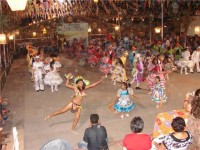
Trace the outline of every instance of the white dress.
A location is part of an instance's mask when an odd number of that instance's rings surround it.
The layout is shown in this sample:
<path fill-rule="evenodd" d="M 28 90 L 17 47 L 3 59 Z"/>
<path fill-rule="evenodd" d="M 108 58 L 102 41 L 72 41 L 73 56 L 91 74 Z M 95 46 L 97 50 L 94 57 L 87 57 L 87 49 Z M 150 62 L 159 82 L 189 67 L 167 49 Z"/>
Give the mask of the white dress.
<path fill-rule="evenodd" d="M 44 78 L 44 83 L 47 85 L 60 85 L 63 81 L 57 70 L 57 68 L 54 64 L 53 66 L 53 70 L 47 73 Z"/>

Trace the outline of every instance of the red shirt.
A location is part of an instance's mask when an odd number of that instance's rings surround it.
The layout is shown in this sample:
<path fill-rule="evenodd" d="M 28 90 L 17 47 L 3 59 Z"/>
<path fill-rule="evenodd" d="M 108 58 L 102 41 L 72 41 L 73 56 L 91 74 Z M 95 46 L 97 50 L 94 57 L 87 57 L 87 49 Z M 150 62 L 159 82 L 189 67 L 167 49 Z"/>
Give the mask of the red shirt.
<path fill-rule="evenodd" d="M 152 145 L 152 142 L 150 136 L 146 134 L 139 134 L 134 133 L 126 135 L 123 141 L 123 146 L 127 148 L 127 150 L 147 150 L 151 149 Z"/>

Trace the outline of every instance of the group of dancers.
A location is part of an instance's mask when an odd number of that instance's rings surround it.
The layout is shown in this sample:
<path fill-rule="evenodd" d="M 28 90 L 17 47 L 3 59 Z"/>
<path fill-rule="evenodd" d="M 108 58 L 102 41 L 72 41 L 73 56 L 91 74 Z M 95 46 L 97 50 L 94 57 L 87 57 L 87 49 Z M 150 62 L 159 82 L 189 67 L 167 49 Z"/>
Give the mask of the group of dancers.
<path fill-rule="evenodd" d="M 178 69 L 177 68 L 173 59 L 173 56 L 165 55 L 161 53 L 156 55 L 151 54 L 151 52 L 147 50 L 144 55 L 135 50 L 137 49 L 133 46 L 130 52 L 122 48 L 117 52 L 115 45 L 110 44 L 102 53 L 101 62 L 99 66 L 99 70 L 103 75 L 102 79 L 92 84 L 87 80 L 80 76 L 76 77 L 71 73 L 65 75 L 66 79 L 66 87 L 70 89 L 74 90 L 74 96 L 70 100 L 68 104 L 62 108 L 46 116 L 45 119 L 46 120 L 57 115 L 62 114 L 70 110 L 75 114 L 74 120 L 71 131 L 74 133 L 78 133 L 75 130 L 80 117 L 82 107 L 82 103 L 83 99 L 86 95 L 86 90 L 94 87 L 101 83 L 106 77 L 107 79 L 110 73 L 113 86 L 120 82 L 121 86 L 117 92 L 115 100 L 109 104 L 109 108 L 115 113 L 119 113 L 121 118 L 129 117 L 130 113 L 135 107 L 131 97 L 132 96 L 135 98 L 139 99 L 134 93 L 132 87 L 131 89 L 131 84 L 136 84 L 136 90 L 141 90 L 140 86 L 141 82 L 146 82 L 149 90 L 148 94 L 150 94 L 152 99 L 156 104 L 156 108 L 161 108 L 163 103 L 166 102 L 167 98 L 165 91 L 165 86 L 166 82 L 169 78 L 169 74 Z M 59 74 L 59 68 L 62 67 L 58 57 L 54 55 L 45 59 L 44 60 L 44 55 L 41 51 L 40 53 L 29 46 L 28 48 L 28 62 L 29 70 L 32 75 L 32 79 L 34 82 L 36 91 L 44 91 L 44 85 L 50 85 L 52 92 L 58 91 L 58 86 L 64 81 Z M 131 73 L 132 77 L 130 78 L 127 77 L 127 57 L 131 63 Z M 95 47 L 91 47 L 92 50 L 95 51 Z M 73 80 L 72 84 L 70 84 L 70 80 Z M 197 49 L 198 53 L 200 48 Z M 119 51 L 121 55 L 118 55 Z"/>

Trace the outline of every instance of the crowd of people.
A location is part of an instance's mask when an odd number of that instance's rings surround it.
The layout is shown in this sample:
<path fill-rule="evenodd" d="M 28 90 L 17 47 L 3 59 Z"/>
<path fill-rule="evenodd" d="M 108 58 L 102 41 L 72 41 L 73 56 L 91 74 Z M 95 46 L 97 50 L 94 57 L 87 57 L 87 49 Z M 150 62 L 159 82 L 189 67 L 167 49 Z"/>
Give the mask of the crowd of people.
<path fill-rule="evenodd" d="M 10 132 L 5 131 L 6 124 L 6 120 L 7 120 L 10 114 L 10 110 L 8 109 L 10 104 L 8 100 L 5 98 L 3 98 L 0 94 L 0 149 L 2 150 L 6 150 L 8 140 L 7 140 L 10 134 Z"/>
<path fill-rule="evenodd" d="M 182 43 L 182 38 L 178 36 L 175 37 L 167 35 L 163 42 L 159 40 L 150 46 L 147 45 L 145 40 L 138 37 L 125 36 L 121 39 L 95 38 L 89 41 L 87 46 L 83 45 L 86 42 L 80 39 L 75 39 L 71 41 L 63 40 L 59 39 L 55 45 L 55 50 L 47 58 L 45 52 L 35 49 L 30 44 L 26 47 L 28 52 L 27 56 L 28 66 L 31 76 L 31 81 L 33 81 L 37 92 L 45 90 L 45 86 L 51 86 L 51 92 L 58 91 L 58 86 L 64 82 L 60 75 L 59 69 L 62 65 L 58 55 L 59 52 L 63 53 L 67 57 L 75 58 L 79 63 L 79 65 L 83 67 L 88 64 L 97 70 L 102 74 L 102 79 L 92 84 L 81 76 L 76 77 L 71 73 L 65 75 L 66 79 L 66 87 L 73 90 L 75 94 L 64 108 L 58 110 L 46 116 L 45 119 L 46 120 L 69 111 L 75 114 L 74 120 L 71 131 L 77 135 L 76 127 L 79 120 L 82 107 L 83 98 L 86 96 L 85 91 L 98 85 L 106 78 L 110 78 L 114 87 L 118 83 L 122 84 L 120 88 L 116 93 L 116 98 L 109 104 L 109 108 L 115 113 L 120 114 L 121 119 L 130 117 L 130 113 L 135 107 L 135 103 L 131 100 L 135 98 L 139 99 L 133 91 L 130 85 L 135 85 L 135 90 L 141 90 L 140 83 L 145 82 L 149 91 L 150 99 L 156 103 L 156 108 L 161 109 L 163 104 L 167 101 L 166 83 L 169 78 L 171 73 L 181 68 L 181 74 L 184 69 L 186 74 L 188 74 L 187 69 L 192 73 L 196 72 L 200 73 L 199 62 L 200 64 L 200 48 L 199 37 L 195 37 L 192 46 L 183 48 Z M 158 139 L 152 140 L 150 136 L 146 134 L 138 134 L 143 131 L 144 121 L 139 117 L 135 117 L 131 122 L 131 129 L 133 133 L 124 137 L 122 144 L 125 150 L 130 150 L 151 149 L 153 143 L 153 148 L 171 150 L 180 148 L 185 149 L 192 144 L 200 149 L 199 137 L 198 139 L 200 130 L 197 126 L 196 132 L 190 127 L 194 124 L 199 124 L 200 114 L 199 108 L 200 100 L 200 95 L 197 90 L 192 101 L 188 101 L 189 95 L 184 103 L 184 107 L 190 114 L 189 118 L 190 122 L 186 123 L 184 119 L 180 117 L 174 118 L 171 124 L 172 127 L 175 132 L 163 137 L 161 143 Z M 91 124 L 91 128 L 86 130 L 83 138 L 84 142 L 79 144 L 86 147 L 90 150 L 99 150 L 108 149 L 108 144 L 106 129 L 98 123 L 99 117 L 96 113 L 90 116 Z M 72 85 L 69 81 L 73 79 Z M 131 77 L 126 74 L 131 73 Z M 184 130 L 188 128 L 188 132 Z M 142 140 L 144 144 L 140 144 Z"/>

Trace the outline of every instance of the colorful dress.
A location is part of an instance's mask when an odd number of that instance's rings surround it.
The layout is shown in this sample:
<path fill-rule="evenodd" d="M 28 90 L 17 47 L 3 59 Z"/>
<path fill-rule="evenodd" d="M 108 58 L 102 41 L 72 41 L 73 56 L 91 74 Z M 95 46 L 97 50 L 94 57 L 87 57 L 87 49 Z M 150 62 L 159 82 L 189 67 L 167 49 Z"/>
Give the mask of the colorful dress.
<path fill-rule="evenodd" d="M 156 102 L 156 103 L 160 103 L 162 99 L 163 97 L 165 102 L 167 98 L 165 94 L 164 96 L 164 88 L 161 83 L 155 83 L 153 88 L 152 89 L 152 100 Z"/>
<path fill-rule="evenodd" d="M 165 80 L 164 73 L 162 71 L 162 65 L 161 63 L 157 65 L 155 65 L 151 63 L 151 65 L 150 63 L 148 67 L 149 73 L 148 77 L 147 75 L 146 81 L 148 85 L 149 89 L 152 89 L 154 85 L 156 75 L 157 76 L 161 77 L 160 78 L 161 84 L 164 88 L 165 86 Z"/>
<path fill-rule="evenodd" d="M 119 89 L 118 92 L 117 96 L 119 97 L 118 100 L 118 102 L 114 105 L 114 109 L 118 112 L 129 112 L 134 109 L 135 106 L 134 105 L 132 101 L 129 96 L 130 95 L 128 94 L 133 95 L 133 90 L 130 88 L 129 88 L 126 90 Z"/>
<path fill-rule="evenodd" d="M 101 63 L 102 62 L 99 69 L 101 73 L 102 72 L 104 74 L 108 74 L 109 73 L 112 66 L 112 65 L 108 63 L 109 61 L 109 57 L 105 56 L 101 59 Z"/>
<path fill-rule="evenodd" d="M 112 73 L 111 78 L 114 82 L 115 81 L 119 82 L 123 82 L 127 81 L 126 70 L 120 65 L 114 65 L 112 70 L 111 71 L 111 75 Z"/>
<path fill-rule="evenodd" d="M 135 61 L 133 65 L 132 73 L 133 79 L 133 81 L 137 83 L 141 83 L 142 79 L 142 76 L 144 68 L 142 61 Z"/>

